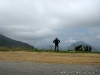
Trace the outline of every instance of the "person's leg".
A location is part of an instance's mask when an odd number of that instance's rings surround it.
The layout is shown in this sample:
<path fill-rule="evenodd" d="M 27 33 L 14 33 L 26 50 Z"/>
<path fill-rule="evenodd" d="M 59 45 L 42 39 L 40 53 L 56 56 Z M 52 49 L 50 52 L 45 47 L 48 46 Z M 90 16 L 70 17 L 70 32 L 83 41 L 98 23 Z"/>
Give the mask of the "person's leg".
<path fill-rule="evenodd" d="M 57 44 L 57 52 L 59 52 L 59 46 Z"/>
<path fill-rule="evenodd" d="M 55 53 L 56 51 L 56 44 L 55 46 Z"/>

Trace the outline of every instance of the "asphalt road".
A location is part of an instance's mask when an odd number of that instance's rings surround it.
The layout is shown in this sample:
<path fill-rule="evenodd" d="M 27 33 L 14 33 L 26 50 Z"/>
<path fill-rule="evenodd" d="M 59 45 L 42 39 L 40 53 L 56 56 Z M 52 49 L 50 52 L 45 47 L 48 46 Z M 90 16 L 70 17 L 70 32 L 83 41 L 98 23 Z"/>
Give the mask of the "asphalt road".
<path fill-rule="evenodd" d="M 41 63 L 37 63 L 23 62 L 12 62 L 0 61 L 0 75 L 100 75 L 100 65 L 76 65 L 62 64 L 55 64 Z"/>

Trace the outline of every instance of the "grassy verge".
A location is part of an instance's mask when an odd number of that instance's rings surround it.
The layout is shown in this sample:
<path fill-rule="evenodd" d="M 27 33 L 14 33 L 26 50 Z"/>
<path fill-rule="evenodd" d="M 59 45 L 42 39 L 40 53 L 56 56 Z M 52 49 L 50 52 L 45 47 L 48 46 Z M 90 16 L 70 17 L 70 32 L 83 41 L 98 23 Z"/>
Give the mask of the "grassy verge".
<path fill-rule="evenodd" d="M 67 51 L 63 50 L 65 51 L 61 50 L 58 51 L 60 52 L 55 52 L 54 50 L 50 50 L 40 49 L 41 50 L 35 49 L 31 49 L 16 47 L 18 48 L 10 48 L 4 47 L 0 47 L 0 51 L 4 51 L 2 52 L 9 51 L 21 51 L 34 52 L 49 52 L 62 53 L 91 53 L 100 54 L 100 52 L 91 52 L 79 51 L 72 51 L 74 50 L 70 51 L 66 50 Z"/>

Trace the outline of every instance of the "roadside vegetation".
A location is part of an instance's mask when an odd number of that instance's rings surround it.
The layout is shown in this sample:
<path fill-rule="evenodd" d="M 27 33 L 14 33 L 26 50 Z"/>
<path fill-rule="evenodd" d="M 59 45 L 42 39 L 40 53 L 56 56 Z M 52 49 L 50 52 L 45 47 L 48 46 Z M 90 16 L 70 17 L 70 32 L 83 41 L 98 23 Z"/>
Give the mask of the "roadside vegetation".
<path fill-rule="evenodd" d="M 59 50 L 59 52 L 55 52 L 55 50 L 51 50 L 41 49 L 34 48 L 34 49 L 29 48 L 31 49 L 27 48 L 19 48 L 21 47 L 13 48 L 1 47 L 0 46 L 0 50 L 1 52 L 10 51 L 14 51 L 12 52 L 16 51 L 20 51 L 33 52 L 48 52 L 61 53 L 95 53 L 100 54 L 100 52 L 92 52 L 88 51 L 76 50 Z"/>

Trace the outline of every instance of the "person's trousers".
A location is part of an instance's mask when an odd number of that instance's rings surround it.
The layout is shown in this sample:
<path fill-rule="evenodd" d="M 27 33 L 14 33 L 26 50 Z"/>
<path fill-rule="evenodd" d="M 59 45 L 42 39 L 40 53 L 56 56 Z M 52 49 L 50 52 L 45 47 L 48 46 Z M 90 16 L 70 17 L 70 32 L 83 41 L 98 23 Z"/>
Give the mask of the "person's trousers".
<path fill-rule="evenodd" d="M 59 52 L 57 51 L 59 51 L 59 46 L 57 45 L 55 45 L 55 51 Z"/>

